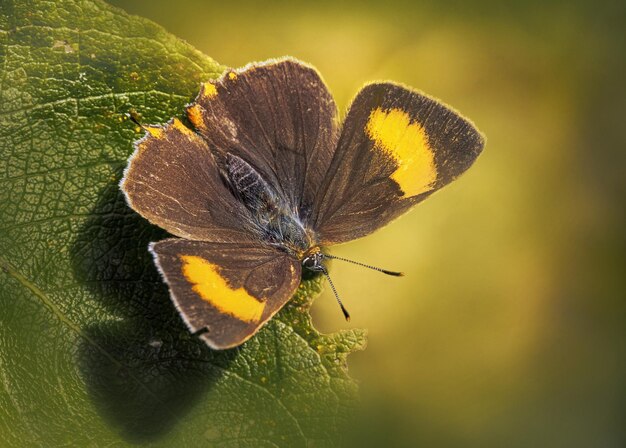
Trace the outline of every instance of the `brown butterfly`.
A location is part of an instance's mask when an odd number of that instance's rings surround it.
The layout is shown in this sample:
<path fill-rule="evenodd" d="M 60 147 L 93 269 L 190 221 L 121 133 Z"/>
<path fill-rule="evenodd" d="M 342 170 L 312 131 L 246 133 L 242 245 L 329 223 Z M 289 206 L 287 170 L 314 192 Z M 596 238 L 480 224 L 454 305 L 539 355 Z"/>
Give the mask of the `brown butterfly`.
<path fill-rule="evenodd" d="M 177 237 L 150 244 L 155 261 L 170 289 L 171 297 L 187 326 L 215 350 L 235 347 L 246 341 L 292 297 L 300 282 L 303 269 L 328 274 L 323 260 L 331 257 L 324 247 L 362 237 L 387 224 L 467 170 L 483 149 L 484 138 L 469 120 L 435 99 L 395 83 L 383 82 L 366 85 L 355 98 L 344 121 L 340 124 L 334 100 L 315 68 L 291 58 L 282 58 L 227 71 L 217 80 L 204 83 L 196 100 L 186 110 L 194 131 L 175 118 L 163 127 L 146 125 L 146 136 L 137 142 L 120 185 L 130 206 L 142 216 Z M 392 275 L 401 274 L 374 268 Z"/>

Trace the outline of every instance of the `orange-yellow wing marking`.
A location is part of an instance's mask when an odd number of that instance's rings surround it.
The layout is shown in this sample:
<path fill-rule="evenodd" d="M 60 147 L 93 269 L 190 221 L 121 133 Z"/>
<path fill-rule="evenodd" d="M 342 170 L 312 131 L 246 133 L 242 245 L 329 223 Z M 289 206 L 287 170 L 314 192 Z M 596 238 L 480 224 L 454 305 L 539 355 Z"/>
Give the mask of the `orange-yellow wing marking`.
<path fill-rule="evenodd" d="M 242 287 L 232 289 L 224 277 L 220 275 L 218 266 L 201 257 L 184 255 L 180 257 L 182 261 L 182 272 L 184 276 L 193 286 L 193 290 L 203 299 L 219 310 L 245 322 L 260 322 L 265 306 L 265 300 L 261 301 L 251 295 Z"/>
<path fill-rule="evenodd" d="M 400 109 L 394 108 L 386 111 L 380 108 L 376 108 L 371 112 L 366 127 L 366 132 L 369 138 L 375 142 L 375 146 L 397 161 L 398 167 L 391 177 L 400 187 L 405 197 L 412 197 L 428 191 L 432 189 L 437 177 L 434 155 L 428 141 L 428 136 L 423 126 L 416 122 L 412 123 L 409 114 Z"/>

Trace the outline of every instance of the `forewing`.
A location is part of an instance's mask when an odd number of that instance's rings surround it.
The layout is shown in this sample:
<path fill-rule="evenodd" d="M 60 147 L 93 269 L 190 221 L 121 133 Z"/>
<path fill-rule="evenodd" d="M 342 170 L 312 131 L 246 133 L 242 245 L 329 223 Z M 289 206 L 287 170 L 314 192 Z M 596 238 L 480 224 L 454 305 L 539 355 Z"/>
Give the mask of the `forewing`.
<path fill-rule="evenodd" d="M 383 226 L 457 177 L 468 169 L 483 149 L 484 138 L 472 123 L 441 102 L 417 92 L 392 83 L 375 83 L 364 87 L 353 101 L 343 126 L 337 149 L 314 207 L 315 213 L 313 224 L 321 244 L 340 243 L 364 236 Z"/>
<path fill-rule="evenodd" d="M 237 241 L 251 239 L 247 227 L 251 221 L 247 211 L 234 197 L 222 180 L 213 157 L 206 142 L 197 134 L 185 126 L 179 120 L 175 119 L 163 127 L 147 127 L 146 136 L 137 142 L 135 152 L 130 159 L 120 185 L 130 207 L 154 224 L 177 236 L 195 240 L 220 241 Z"/>
<path fill-rule="evenodd" d="M 195 102 L 188 107 L 188 117 L 214 150 L 220 154 L 233 153 L 249 163 L 284 197 L 291 208 L 300 212 L 300 218 L 306 221 L 326 171 L 329 167 L 338 136 L 337 113 L 334 101 L 318 72 L 313 68 L 294 59 L 288 58 L 249 65 L 240 70 L 228 71 L 218 80 L 205 83 Z"/>
<path fill-rule="evenodd" d="M 257 243 L 214 243 L 184 240 L 174 238 L 150 244 L 158 268 L 169 286 L 171 298 L 191 332 L 203 332 L 200 336 L 213 349 L 225 349 L 235 347 L 246 341 L 292 297 L 300 282 L 301 270 L 299 261 L 283 252 Z"/>

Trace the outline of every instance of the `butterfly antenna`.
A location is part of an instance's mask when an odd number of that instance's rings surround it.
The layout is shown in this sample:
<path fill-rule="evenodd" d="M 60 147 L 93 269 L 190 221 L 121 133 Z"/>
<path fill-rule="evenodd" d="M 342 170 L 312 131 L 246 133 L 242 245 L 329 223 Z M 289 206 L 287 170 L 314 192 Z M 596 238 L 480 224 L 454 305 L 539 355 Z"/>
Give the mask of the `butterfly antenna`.
<path fill-rule="evenodd" d="M 342 302 L 332 281 L 326 268 L 322 266 L 321 268 L 321 272 L 325 275 L 329 283 L 337 301 L 344 315 L 345 319 L 349 322 L 350 320 L 350 316 L 348 312 L 342 303 Z"/>
<path fill-rule="evenodd" d="M 400 272 L 392 271 L 387 270 L 373 266 L 358 262 L 348 259 L 327 254 L 323 254 L 324 258 L 334 259 L 347 262 L 364 267 L 370 269 L 383 273 L 387 275 L 396 276 L 404 276 L 404 273 Z"/>

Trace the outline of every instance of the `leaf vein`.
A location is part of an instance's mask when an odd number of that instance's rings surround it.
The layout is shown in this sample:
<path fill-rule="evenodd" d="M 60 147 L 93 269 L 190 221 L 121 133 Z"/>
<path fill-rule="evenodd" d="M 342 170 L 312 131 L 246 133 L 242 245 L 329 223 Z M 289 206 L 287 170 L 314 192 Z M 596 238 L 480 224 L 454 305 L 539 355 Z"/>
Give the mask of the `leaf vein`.
<path fill-rule="evenodd" d="M 112 92 L 104 94 L 81 97 L 77 98 L 71 97 L 47 102 L 9 111 L 1 112 L 0 114 L 0 118 L 8 117 L 20 113 L 29 113 L 50 106 L 62 105 L 66 103 L 96 100 L 101 99 L 111 99 L 122 98 L 128 96 L 155 94 L 180 99 L 189 100 L 189 97 L 172 93 L 159 91 L 155 89 L 150 90 L 129 92 Z"/>

